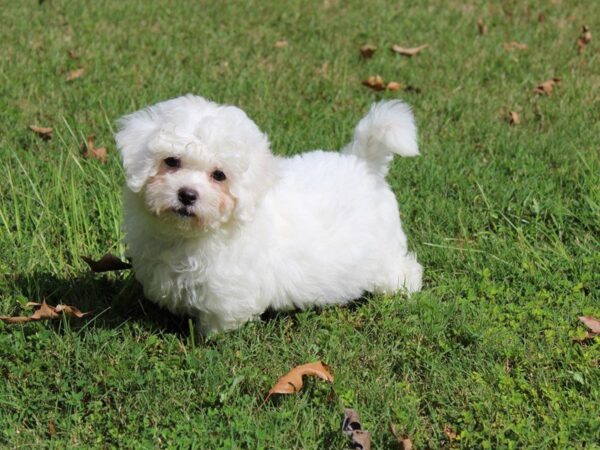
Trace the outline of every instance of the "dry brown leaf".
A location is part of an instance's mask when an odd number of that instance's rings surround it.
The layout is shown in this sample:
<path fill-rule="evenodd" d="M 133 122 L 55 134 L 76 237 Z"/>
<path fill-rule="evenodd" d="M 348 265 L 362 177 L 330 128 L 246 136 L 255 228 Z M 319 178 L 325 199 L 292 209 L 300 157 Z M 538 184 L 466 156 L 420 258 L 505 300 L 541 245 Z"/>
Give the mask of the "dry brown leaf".
<path fill-rule="evenodd" d="M 360 53 L 363 58 L 368 59 L 372 57 L 377 49 L 378 48 L 374 45 L 370 44 L 366 44 L 361 47 L 360 48 Z"/>
<path fill-rule="evenodd" d="M 577 318 L 589 329 L 589 331 L 593 334 L 600 334 L 600 320 L 590 316 L 581 316 Z"/>
<path fill-rule="evenodd" d="M 363 81 L 362 84 L 368 87 L 377 91 L 380 91 L 385 89 L 385 84 L 381 76 L 377 75 L 373 75 L 375 76 L 370 76 L 368 79 Z"/>
<path fill-rule="evenodd" d="M 504 43 L 503 46 L 506 51 L 515 50 L 527 50 L 528 46 L 526 44 L 515 42 L 517 41 L 512 41 L 509 43 Z"/>
<path fill-rule="evenodd" d="M 557 77 L 554 78 L 543 82 L 538 85 L 534 90 L 535 93 L 542 95 L 548 95 L 552 92 L 554 88 L 561 80 L 561 78 Z"/>
<path fill-rule="evenodd" d="M 351 439 L 352 439 L 351 444 L 351 448 L 357 450 L 371 450 L 371 441 L 370 432 L 363 430 L 358 430 L 353 432 Z"/>
<path fill-rule="evenodd" d="M 274 394 L 291 394 L 299 391 L 303 385 L 303 381 L 302 377 L 305 375 L 310 375 L 318 377 L 329 382 L 333 382 L 333 377 L 330 373 L 330 367 L 326 364 L 320 361 L 310 363 L 298 366 L 294 368 L 278 380 L 276 384 L 270 389 L 264 403 Z"/>
<path fill-rule="evenodd" d="M 54 319 L 60 317 L 62 313 L 64 315 L 80 318 L 90 313 L 89 312 L 83 313 L 77 308 L 67 305 L 60 304 L 56 306 L 49 305 L 44 301 L 43 303 L 29 302 L 25 306 L 32 306 L 36 309 L 32 315 L 27 317 L 23 316 L 7 317 L 9 316 L 0 316 L 0 320 L 11 324 L 28 322 L 49 319 Z"/>
<path fill-rule="evenodd" d="M 71 59 L 75 59 L 76 60 L 80 58 L 79 54 L 74 50 L 72 49 L 68 49 L 70 50 L 67 50 L 68 55 Z"/>
<path fill-rule="evenodd" d="M 356 411 L 350 408 L 345 408 L 344 413 L 342 424 L 342 430 L 346 435 L 351 436 L 353 431 L 362 429 L 360 421 L 360 417 Z"/>
<path fill-rule="evenodd" d="M 66 81 L 72 81 L 76 79 L 81 77 L 85 73 L 85 69 L 84 68 L 80 68 L 69 72 L 68 73 L 66 77 Z"/>
<path fill-rule="evenodd" d="M 34 313 L 29 317 L 27 317 L 28 321 L 32 321 L 46 319 L 53 319 L 59 317 L 59 313 L 56 311 L 55 307 L 49 306 L 45 301 L 40 304 L 33 302 L 29 302 L 25 305 L 29 307 L 33 306 L 35 309 Z M 17 319 L 21 319 L 19 316 Z"/>
<path fill-rule="evenodd" d="M 588 330 L 585 335 L 573 338 L 573 341 L 581 343 L 585 343 L 592 340 L 597 336 L 600 336 L 600 320 L 590 316 L 581 316 L 577 318 L 588 328 Z"/>
<path fill-rule="evenodd" d="M 106 254 L 99 260 L 94 260 L 91 258 L 86 256 L 82 256 L 82 259 L 87 263 L 91 270 L 96 273 L 112 271 L 116 271 L 128 269 L 132 267 L 129 263 L 124 262 L 115 256 L 111 254 Z"/>
<path fill-rule="evenodd" d="M 16 316 L 12 317 L 6 316 L 0 316 L 0 320 L 6 323 L 13 324 L 29 322 L 37 320 L 40 320 L 37 318 L 33 318 L 33 316 Z"/>
<path fill-rule="evenodd" d="M 457 439 L 458 435 L 458 434 L 451 429 L 449 425 L 445 425 L 443 429 L 444 434 L 446 435 L 450 442 L 451 442 Z"/>
<path fill-rule="evenodd" d="M 54 422 L 53 418 L 50 418 L 49 425 L 49 433 L 51 437 L 55 435 L 56 434 Z"/>
<path fill-rule="evenodd" d="M 393 423 L 390 423 L 390 430 L 396 439 L 397 442 L 399 446 L 400 450 L 412 450 L 413 447 L 412 442 L 409 438 L 401 436 L 396 429 Z"/>
<path fill-rule="evenodd" d="M 478 32 L 480 35 L 484 35 L 487 34 L 488 30 L 488 29 L 487 25 L 484 24 L 483 19 L 479 18 L 477 22 Z"/>
<path fill-rule="evenodd" d="M 31 130 L 37 134 L 38 136 L 44 140 L 48 140 L 52 138 L 53 129 L 49 127 L 42 127 L 34 125 L 29 125 L 30 130 Z"/>
<path fill-rule="evenodd" d="M 507 117 L 510 124 L 515 125 L 519 125 L 520 123 L 520 116 L 517 112 L 513 111 L 511 111 L 508 113 L 508 117 Z"/>
<path fill-rule="evenodd" d="M 387 82 L 386 88 L 387 90 L 396 91 L 400 90 L 402 87 L 401 83 L 393 81 L 392 81 L 388 83 Z"/>
<path fill-rule="evenodd" d="M 582 28 L 582 33 L 581 38 L 586 44 L 592 41 L 592 34 L 589 28 L 590 27 L 588 27 L 584 25 Z"/>
<path fill-rule="evenodd" d="M 410 48 L 402 47 L 398 45 L 393 45 L 391 49 L 392 51 L 401 55 L 411 57 L 417 54 L 426 48 L 429 47 L 429 44 L 424 44 L 417 47 Z"/>
<path fill-rule="evenodd" d="M 83 144 L 82 148 L 83 152 L 85 158 L 94 158 L 104 163 L 106 162 L 107 158 L 107 148 L 103 147 L 96 148 L 94 143 L 95 137 L 92 133 L 87 138 L 87 142 Z"/>
<path fill-rule="evenodd" d="M 63 304 L 59 304 L 55 306 L 48 305 L 46 302 L 41 303 L 32 302 L 28 302 L 26 306 L 32 306 L 37 309 L 32 316 L 35 320 L 44 319 L 49 319 L 59 317 L 61 314 L 73 317 L 81 318 L 90 313 L 88 312 L 83 313 L 77 308 L 73 306 Z"/>
<path fill-rule="evenodd" d="M 282 48 L 287 46 L 288 45 L 288 41 L 286 40 L 279 40 L 273 45 L 277 48 Z"/>
<path fill-rule="evenodd" d="M 342 432 L 348 436 L 351 440 L 351 448 L 354 449 L 369 450 L 371 447 L 371 440 L 370 433 L 362 428 L 359 415 L 355 410 L 348 408 L 344 409 L 344 417 L 342 423 Z"/>
<path fill-rule="evenodd" d="M 582 53 L 583 52 L 586 46 L 590 41 L 591 43 L 592 35 L 590 30 L 587 26 L 583 25 L 581 34 L 577 40 L 578 53 Z"/>
<path fill-rule="evenodd" d="M 541 23 L 545 22 L 545 15 L 543 13 L 539 13 L 538 18 L 538 22 Z"/>
<path fill-rule="evenodd" d="M 56 313 L 61 313 L 65 314 L 69 316 L 80 318 L 89 313 L 82 313 L 78 308 L 68 305 L 60 304 L 53 308 L 54 309 Z"/>

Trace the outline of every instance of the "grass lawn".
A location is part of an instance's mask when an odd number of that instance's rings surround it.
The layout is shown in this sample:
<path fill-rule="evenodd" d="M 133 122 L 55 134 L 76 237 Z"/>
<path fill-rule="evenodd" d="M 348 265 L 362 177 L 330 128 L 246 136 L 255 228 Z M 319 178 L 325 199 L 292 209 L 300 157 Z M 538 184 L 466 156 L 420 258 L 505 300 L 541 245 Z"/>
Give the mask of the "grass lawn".
<path fill-rule="evenodd" d="M 0 315 L 22 314 L 26 300 L 70 303 L 93 313 L 87 318 L 0 326 L 0 447 L 56 447 L 341 449 L 348 445 L 339 428 L 343 405 L 355 408 L 373 437 L 374 448 L 395 448 L 391 423 L 418 448 L 600 448 L 600 339 L 575 343 L 585 330 L 577 316 L 600 316 L 600 19 L 595 3 L 583 0 L 525 1 L 393 1 L 199 2 L 8 0 L 0 2 L 0 295 Z M 188 320 L 170 316 L 144 299 L 130 272 L 92 275 L 80 257 L 124 252 L 120 227 L 120 188 L 124 178 L 113 140 L 115 119 L 129 111 L 188 92 L 241 106 L 271 138 L 274 153 L 291 154 L 317 148 L 338 149 L 349 140 L 354 126 L 374 100 L 399 97 L 412 104 L 420 129 L 421 158 L 395 160 L 389 178 L 400 202 L 405 231 L 425 270 L 424 290 L 411 298 L 373 296 L 351 307 L 275 315 L 197 345 L 191 337 Z M 276 398 L 259 408 L 270 386 L 294 365 L 321 359 L 333 367 L 335 385 L 310 380 L 298 395 Z M 82 158 L 81 146 L 89 133 L 108 150 L 108 163 Z M 360 83 L 376 73 L 412 89 L 375 92 Z M 391 53 L 391 44 L 406 46 L 430 45 L 413 59 Z M 533 88 L 554 76 L 562 79 L 550 95 L 537 95 Z M 595 36 L 581 54 L 575 43 L 585 23 Z M 52 139 L 44 141 L 27 128 L 30 124 L 54 128 Z M 360 58 L 359 47 L 368 42 L 379 47 L 371 59 Z M 520 124 L 511 126 L 505 118 L 509 111 L 519 112 Z M 83 76 L 66 82 L 68 72 L 84 67 Z M 526 43 L 527 49 L 504 49 L 504 42 Z M 487 26 L 487 33 L 478 33 L 478 18 Z"/>

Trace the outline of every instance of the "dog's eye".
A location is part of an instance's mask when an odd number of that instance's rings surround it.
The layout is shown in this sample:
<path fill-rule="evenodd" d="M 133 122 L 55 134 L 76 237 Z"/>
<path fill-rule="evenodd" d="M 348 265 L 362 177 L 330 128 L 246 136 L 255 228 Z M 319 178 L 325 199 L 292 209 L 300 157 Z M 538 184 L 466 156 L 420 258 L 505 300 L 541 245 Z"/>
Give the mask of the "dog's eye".
<path fill-rule="evenodd" d="M 227 177 L 226 176 L 221 170 L 216 170 L 212 172 L 211 177 L 216 181 L 220 182 L 226 180 Z"/>
<path fill-rule="evenodd" d="M 180 168 L 181 166 L 181 161 L 179 158 L 173 157 L 169 157 L 165 159 L 164 158 L 164 163 L 168 166 L 174 168 Z"/>

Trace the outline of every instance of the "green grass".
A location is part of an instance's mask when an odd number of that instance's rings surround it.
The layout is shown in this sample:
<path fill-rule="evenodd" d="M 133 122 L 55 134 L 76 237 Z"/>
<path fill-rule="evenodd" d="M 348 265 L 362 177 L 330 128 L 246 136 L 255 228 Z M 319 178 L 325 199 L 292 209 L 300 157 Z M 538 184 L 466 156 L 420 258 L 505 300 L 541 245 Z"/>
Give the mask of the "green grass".
<path fill-rule="evenodd" d="M 299 2 L 147 2 L 0 1 L 0 169 L 5 180 L 0 184 L 0 314 L 20 314 L 25 300 L 65 302 L 93 312 L 89 319 L 0 326 L 0 446 L 9 447 L 332 448 L 348 445 L 339 428 L 343 405 L 357 409 L 377 448 L 394 448 L 391 422 L 420 448 L 600 448 L 600 341 L 579 345 L 571 340 L 584 332 L 577 315 L 600 315 L 600 16 L 593 2 L 581 0 L 478 2 L 303 1 Z M 123 252 L 120 228 L 120 188 L 123 176 L 112 138 L 115 118 L 137 108 L 187 92 L 242 106 L 269 135 L 276 154 L 291 154 L 315 148 L 338 148 L 349 140 L 353 127 L 374 100 L 399 97 L 412 104 L 420 127 L 421 158 L 395 161 L 389 179 L 398 197 L 410 242 L 426 269 L 424 291 L 413 297 L 373 297 L 352 307 L 276 315 L 194 346 L 187 319 L 172 318 L 144 300 L 130 273 L 91 276 L 80 256 Z M 273 400 L 258 409 L 272 383 L 292 366 L 321 358 L 334 368 L 335 385 L 310 381 L 300 394 Z M 375 74 L 419 88 L 420 92 L 376 93 L 362 86 L 360 81 Z M 82 159 L 80 146 L 91 132 L 110 151 L 108 164 Z M 431 46 L 413 59 L 391 54 L 387 48 L 394 43 L 412 47 L 427 42 Z M 555 75 L 563 79 L 551 97 L 535 96 L 532 88 Z M 583 54 L 577 54 L 575 42 L 584 23 L 595 35 Z M 31 123 L 55 128 L 53 139 L 44 142 L 27 129 Z M 361 60 L 357 48 L 368 41 L 380 48 L 371 60 Z M 510 127 L 502 115 L 511 110 L 521 113 L 522 124 Z M 505 51 L 502 44 L 514 40 L 529 45 L 526 51 Z M 82 78 L 66 83 L 66 72 L 82 66 L 87 70 Z M 447 425 L 460 436 L 450 444 L 443 430 Z M 490 31 L 479 36 L 476 22 L 481 16 Z M 273 46 L 281 38 L 289 42 L 283 49 Z"/>

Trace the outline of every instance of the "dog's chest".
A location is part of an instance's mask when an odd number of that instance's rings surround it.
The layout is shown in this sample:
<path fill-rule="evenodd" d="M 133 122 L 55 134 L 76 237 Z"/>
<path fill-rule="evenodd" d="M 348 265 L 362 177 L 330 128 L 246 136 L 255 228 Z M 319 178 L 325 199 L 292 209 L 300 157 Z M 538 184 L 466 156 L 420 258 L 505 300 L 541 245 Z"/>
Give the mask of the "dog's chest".
<path fill-rule="evenodd" d="M 205 293 L 206 275 L 206 264 L 199 256 L 189 255 L 182 256 L 180 252 L 170 250 L 156 251 L 152 256 L 147 254 L 137 259 L 132 255 L 134 271 L 137 279 L 143 286 L 145 296 L 150 300 L 168 309 L 175 314 L 183 314 L 194 315 L 205 310 L 206 297 Z"/>

